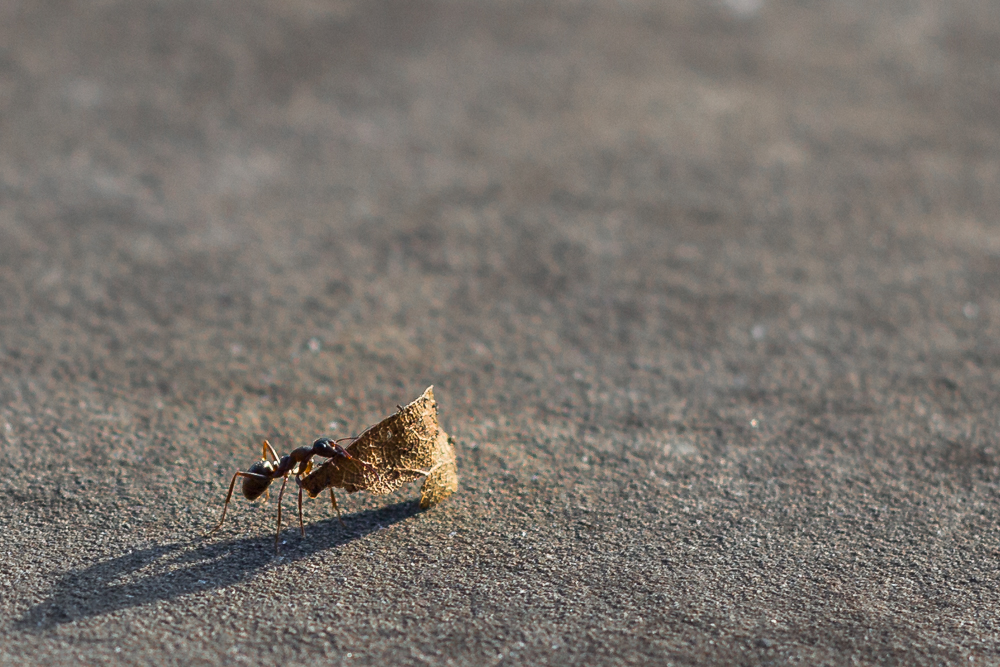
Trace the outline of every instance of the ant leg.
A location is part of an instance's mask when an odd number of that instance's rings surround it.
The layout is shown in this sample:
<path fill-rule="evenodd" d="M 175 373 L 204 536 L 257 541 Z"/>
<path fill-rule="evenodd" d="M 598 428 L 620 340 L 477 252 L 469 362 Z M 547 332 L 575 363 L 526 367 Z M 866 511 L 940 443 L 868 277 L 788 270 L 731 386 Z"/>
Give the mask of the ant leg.
<path fill-rule="evenodd" d="M 298 513 L 300 521 L 300 530 L 303 537 L 305 536 L 304 529 L 303 517 L 302 506 L 302 494 L 303 490 L 301 485 L 299 485 L 298 496 Z"/>
<path fill-rule="evenodd" d="M 257 479 L 265 479 L 267 478 L 256 474 L 239 471 L 237 471 L 233 476 L 230 484 L 220 520 L 217 526 L 208 533 L 209 535 L 220 529 L 223 524 L 228 506 L 234 491 L 236 479 L 240 477 L 245 477 Z"/>
<path fill-rule="evenodd" d="M 279 463 L 280 460 L 274 449 L 270 444 L 268 440 L 264 439 L 262 446 L 261 460 L 266 461 L 268 452 L 270 453 L 274 463 Z M 265 493 L 265 503 L 269 501 L 270 490 L 268 488 Z"/>
<path fill-rule="evenodd" d="M 312 460 L 306 462 L 304 469 L 297 475 L 296 480 L 299 488 L 298 495 L 298 511 L 300 522 L 300 530 L 303 537 L 305 536 L 304 527 L 302 505 L 302 490 L 301 479 L 311 471 L 313 467 Z"/>
<path fill-rule="evenodd" d="M 234 490 L 236 480 L 239 476 L 241 472 L 236 472 L 232 478 L 224 504 L 222 514 L 218 525 L 208 533 L 210 535 L 220 529 L 223 524 L 226 514 L 227 508 Z"/>
<path fill-rule="evenodd" d="M 287 474 L 283 478 L 282 486 L 279 492 L 278 501 L 277 526 L 275 540 L 275 553 L 278 554 L 278 545 L 281 527 L 281 502 L 286 483 L 287 483 Z"/>
<path fill-rule="evenodd" d="M 295 481 L 299 486 L 299 530 L 302 531 L 302 537 L 306 537 L 306 527 L 302 520 L 302 478 L 309 474 L 312 470 L 312 459 L 307 461 L 305 466 L 295 479 Z"/>
<path fill-rule="evenodd" d="M 346 528 L 346 525 L 343 521 L 342 516 L 336 501 L 334 492 L 333 487 L 330 487 L 330 494 L 332 506 L 337 514 L 339 522 L 341 523 L 342 527 Z"/>
<path fill-rule="evenodd" d="M 262 453 L 261 460 L 267 460 L 266 455 L 269 451 L 272 457 L 274 463 L 279 463 L 279 458 L 273 448 L 267 440 L 263 441 Z"/>

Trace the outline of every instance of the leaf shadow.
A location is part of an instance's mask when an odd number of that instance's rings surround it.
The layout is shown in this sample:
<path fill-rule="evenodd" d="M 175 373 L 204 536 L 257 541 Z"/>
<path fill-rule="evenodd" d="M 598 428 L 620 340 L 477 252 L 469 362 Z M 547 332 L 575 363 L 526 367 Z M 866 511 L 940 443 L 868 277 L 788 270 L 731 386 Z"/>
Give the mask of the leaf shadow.
<path fill-rule="evenodd" d="M 340 547 L 385 527 L 405 520 L 420 513 L 419 502 L 412 500 L 344 516 L 346 529 L 334 518 L 308 525 L 306 538 L 300 538 L 297 529 L 293 538 L 285 536 L 279 558 L 274 555 L 273 535 L 210 542 L 204 537 L 134 551 L 67 574 L 57 581 L 48 599 L 34 606 L 14 623 L 16 628 L 26 632 L 39 632 L 65 623 L 176 598 L 188 594 L 224 588 L 239 583 L 265 567 L 280 567 L 323 551 Z"/>

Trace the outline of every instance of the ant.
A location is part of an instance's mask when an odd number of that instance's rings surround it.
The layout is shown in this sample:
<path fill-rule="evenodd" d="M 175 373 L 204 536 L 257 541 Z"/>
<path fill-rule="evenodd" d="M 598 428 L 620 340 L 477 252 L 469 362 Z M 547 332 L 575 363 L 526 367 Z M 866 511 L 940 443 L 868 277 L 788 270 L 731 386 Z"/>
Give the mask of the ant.
<path fill-rule="evenodd" d="M 223 524 L 228 506 L 232 496 L 237 478 L 243 477 L 242 493 L 250 501 L 256 500 L 269 489 L 270 484 L 280 476 L 283 480 L 278 498 L 277 529 L 275 539 L 275 550 L 277 554 L 281 525 L 281 503 L 288 476 L 293 475 L 299 484 L 298 503 L 298 511 L 301 533 L 305 536 L 302 509 L 302 495 L 301 478 L 312 470 L 312 457 L 319 456 L 334 459 L 354 460 L 376 473 L 374 466 L 353 456 L 337 443 L 343 440 L 351 440 L 356 438 L 344 438 L 339 441 L 321 437 L 310 446 L 299 447 L 279 459 L 274 449 L 266 439 L 263 443 L 261 459 L 254 463 L 246 472 L 237 471 L 232 478 L 219 523 L 209 534 L 216 532 Z M 344 524 L 331 486 L 330 491 L 332 505 L 342 525 Z M 266 458 L 269 453 L 273 460 Z"/>

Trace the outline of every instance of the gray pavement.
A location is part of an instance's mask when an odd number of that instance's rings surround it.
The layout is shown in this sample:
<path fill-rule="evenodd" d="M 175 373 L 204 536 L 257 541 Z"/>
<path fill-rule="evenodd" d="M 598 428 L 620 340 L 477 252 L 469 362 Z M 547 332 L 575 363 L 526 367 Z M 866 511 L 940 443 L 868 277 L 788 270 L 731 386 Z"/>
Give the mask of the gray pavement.
<path fill-rule="evenodd" d="M 1000 5 L 991 0 L 795 2 L 791 0 L 537 2 L 388 0 L 116 0 L 73 2 L 0 3 L 0 443 L 6 467 L 0 479 L 0 664 L 314 665 L 777 664 L 1000 664 L 998 497 L 1000 493 Z M 280 450 L 358 432 L 434 384 L 443 427 L 457 439 L 460 491 L 435 509 L 419 512 L 417 485 L 388 496 L 342 495 L 343 527 L 325 501 L 306 504 L 306 537 L 286 523 L 279 557 L 272 550 L 276 498 L 257 506 L 235 498 L 225 528 L 208 539 L 232 472 L 251 465 L 266 437 Z"/>

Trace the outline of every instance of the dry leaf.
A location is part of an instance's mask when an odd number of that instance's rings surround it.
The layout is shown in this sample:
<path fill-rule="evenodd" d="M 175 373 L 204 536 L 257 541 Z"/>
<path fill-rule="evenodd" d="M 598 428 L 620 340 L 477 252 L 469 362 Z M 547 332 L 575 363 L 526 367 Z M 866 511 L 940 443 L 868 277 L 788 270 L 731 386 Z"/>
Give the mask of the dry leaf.
<path fill-rule="evenodd" d="M 445 499 L 457 489 L 457 471 L 453 440 L 438 427 L 437 406 L 431 386 L 419 398 L 365 431 L 345 449 L 355 460 L 338 458 L 329 460 L 312 471 L 301 479 L 301 485 L 312 498 L 328 487 L 342 488 L 350 493 L 365 490 L 376 495 L 388 494 L 410 481 L 424 478 L 420 506 L 426 509 Z M 371 468 L 361 465 L 361 461 L 369 464 Z"/>

